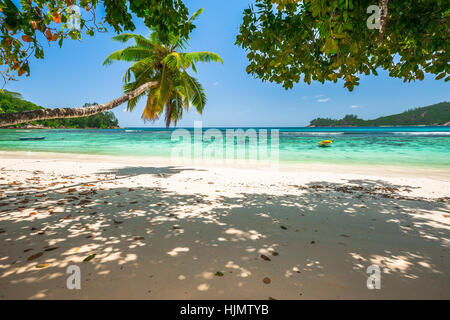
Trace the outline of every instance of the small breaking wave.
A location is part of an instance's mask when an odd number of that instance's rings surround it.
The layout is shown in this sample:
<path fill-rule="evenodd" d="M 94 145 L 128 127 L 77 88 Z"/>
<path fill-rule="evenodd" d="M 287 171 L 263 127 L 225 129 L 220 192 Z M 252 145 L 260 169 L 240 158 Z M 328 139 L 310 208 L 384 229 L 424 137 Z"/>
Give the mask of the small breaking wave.
<path fill-rule="evenodd" d="M 437 135 L 446 136 L 450 136 L 450 131 L 441 131 L 437 132 L 392 132 L 393 134 L 404 135 Z"/>

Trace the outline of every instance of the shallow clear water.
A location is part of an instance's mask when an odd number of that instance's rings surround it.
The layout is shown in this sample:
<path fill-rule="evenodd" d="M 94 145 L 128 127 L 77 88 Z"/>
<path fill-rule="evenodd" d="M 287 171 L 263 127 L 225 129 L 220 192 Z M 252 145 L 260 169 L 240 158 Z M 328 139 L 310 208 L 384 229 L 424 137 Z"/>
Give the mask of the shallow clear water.
<path fill-rule="evenodd" d="M 413 166 L 424 166 L 440 168 L 450 168 L 450 127 L 383 127 L 379 128 L 279 128 L 279 158 L 281 162 L 299 162 L 328 163 L 406 165 Z M 6 129 L 0 130 L 0 150 L 17 151 L 38 151 L 64 153 L 137 156 L 171 156 L 174 149 L 181 144 L 171 140 L 173 130 L 149 128 L 127 128 L 123 129 L 81 130 L 60 129 L 46 130 L 32 130 Z M 335 139 L 335 143 L 330 148 L 320 148 L 317 143 L 325 139 Z M 46 136 L 46 140 L 34 141 L 20 141 L 19 138 Z M 235 148 L 245 148 L 242 143 L 236 142 Z M 207 147 L 211 143 L 205 141 L 202 146 Z M 225 136 L 226 129 L 219 130 Z M 250 150 L 247 145 L 246 153 L 248 156 Z M 263 128 L 253 128 L 258 132 Z M 268 145 L 270 150 L 271 143 L 269 139 Z M 194 129 L 188 129 L 191 134 Z M 226 151 L 225 144 L 222 150 Z"/>

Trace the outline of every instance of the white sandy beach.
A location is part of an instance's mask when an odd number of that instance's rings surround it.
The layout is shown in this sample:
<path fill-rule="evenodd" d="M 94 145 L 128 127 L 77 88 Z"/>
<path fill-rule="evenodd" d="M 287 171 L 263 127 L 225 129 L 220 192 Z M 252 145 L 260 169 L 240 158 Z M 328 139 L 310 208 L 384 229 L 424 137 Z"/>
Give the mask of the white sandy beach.
<path fill-rule="evenodd" d="M 60 154 L 0 152 L 0 299 L 346 299 L 408 299 L 419 298 L 450 299 L 450 170 L 432 170 L 413 168 L 307 165 L 281 166 L 277 169 L 243 167 L 175 165 L 168 159 L 142 159 Z M 380 290 L 367 290 L 367 266 L 377 264 L 382 269 Z M 81 290 L 69 290 L 66 286 L 68 265 L 78 265 L 81 269 Z M 87 263 L 82 260 L 95 253 L 96 257 Z M 271 279 L 269 284 L 262 282 L 265 277 Z"/>

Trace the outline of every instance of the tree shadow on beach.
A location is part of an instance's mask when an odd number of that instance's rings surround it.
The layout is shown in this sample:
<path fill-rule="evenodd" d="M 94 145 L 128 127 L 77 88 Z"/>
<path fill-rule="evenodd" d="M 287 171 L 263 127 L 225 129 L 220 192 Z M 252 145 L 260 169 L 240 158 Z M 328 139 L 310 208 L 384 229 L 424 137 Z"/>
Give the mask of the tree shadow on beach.
<path fill-rule="evenodd" d="M 137 186 L 132 188 L 120 186 L 121 181 L 140 175 L 148 175 L 148 179 L 165 179 L 182 171 L 174 167 L 146 168 L 117 168 L 97 174 L 96 179 L 86 178 L 84 183 L 71 183 L 70 177 L 61 185 L 42 184 L 37 178 L 34 185 L 21 183 L 0 185 L 0 193 L 6 193 L 0 200 L 0 298 L 151 299 L 238 299 L 367 298 L 448 298 L 450 294 L 448 272 L 448 247 L 450 243 L 449 199 L 420 199 L 404 195 L 413 188 L 372 180 L 350 180 L 345 183 L 314 182 L 293 187 L 297 193 L 279 195 L 268 189 L 263 193 L 242 193 L 230 196 L 220 192 L 214 197 L 197 192 L 183 194 L 162 186 L 156 187 Z M 82 269 L 82 290 L 68 290 L 66 286 L 66 267 L 77 264 Z M 366 268 L 374 263 L 382 269 L 382 290 L 368 290 Z M 82 260 L 94 254 L 94 258 L 87 263 Z M 270 284 L 263 283 L 264 278 L 270 278 Z"/>

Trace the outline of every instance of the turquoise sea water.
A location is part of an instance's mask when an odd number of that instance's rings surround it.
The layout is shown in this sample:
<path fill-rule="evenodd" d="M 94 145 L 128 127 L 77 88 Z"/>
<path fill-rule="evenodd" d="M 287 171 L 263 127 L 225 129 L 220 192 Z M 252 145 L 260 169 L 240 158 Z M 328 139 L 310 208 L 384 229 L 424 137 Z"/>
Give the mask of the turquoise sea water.
<path fill-rule="evenodd" d="M 279 128 L 279 161 L 288 163 L 303 162 L 303 163 L 370 164 L 421 166 L 450 169 L 450 127 L 381 127 L 375 128 L 364 127 L 360 128 Z M 140 157 L 157 156 L 168 157 L 179 144 L 171 139 L 174 130 L 148 128 L 127 128 L 121 129 L 86 130 L 80 129 L 26 130 L 6 129 L 0 130 L 0 150 L 11 151 L 31 151 L 107 155 L 119 155 Z M 318 147 L 317 143 L 325 139 L 335 139 L 335 143 L 331 147 L 325 148 Z M 44 135 L 46 140 L 34 141 L 19 141 L 23 137 L 39 137 Z M 235 141 L 235 148 L 247 148 L 248 155 L 248 146 Z M 272 130 L 277 128 L 267 128 L 269 138 Z M 225 136 L 226 129 L 218 129 Z M 203 142 L 203 146 L 208 146 L 211 142 Z M 254 128 L 258 133 L 263 128 Z M 194 129 L 186 129 L 192 133 Z M 271 143 L 269 139 L 268 145 L 270 149 Z M 203 128 L 204 132 L 209 128 Z"/>

